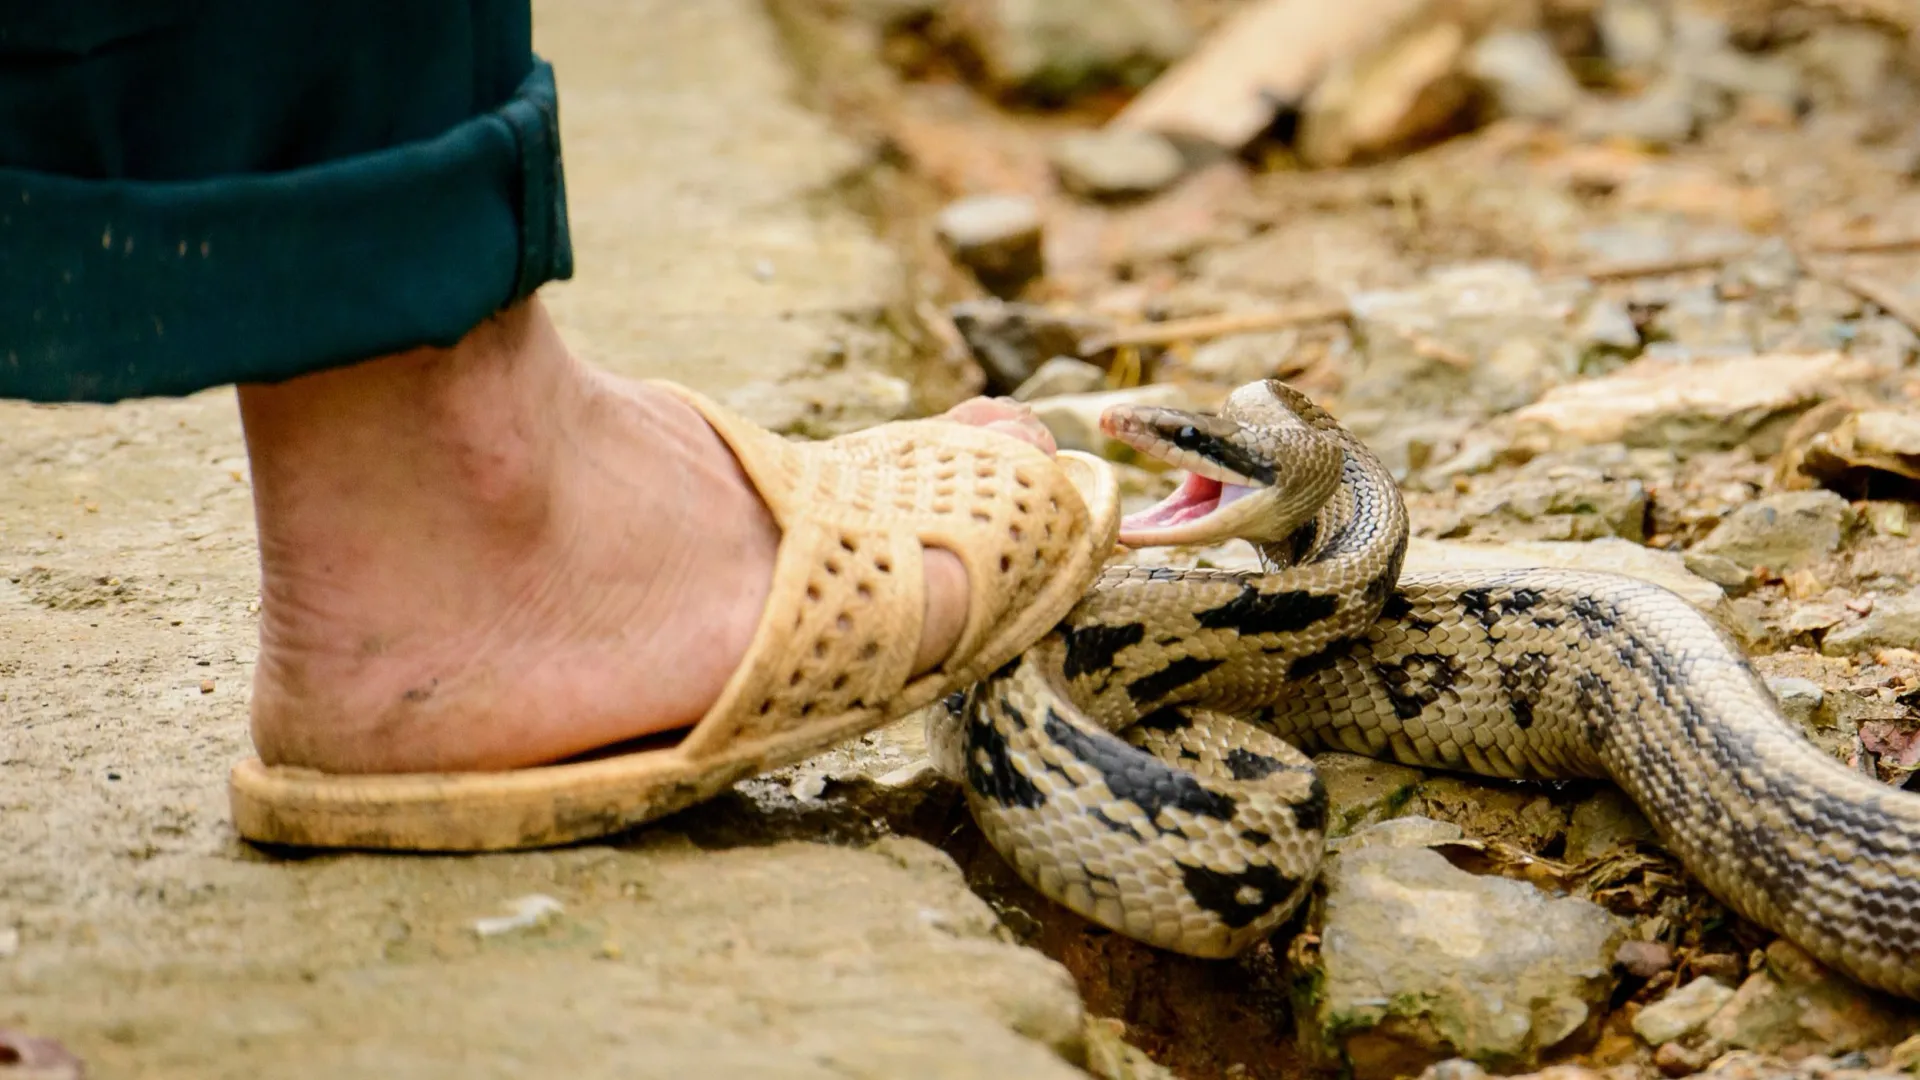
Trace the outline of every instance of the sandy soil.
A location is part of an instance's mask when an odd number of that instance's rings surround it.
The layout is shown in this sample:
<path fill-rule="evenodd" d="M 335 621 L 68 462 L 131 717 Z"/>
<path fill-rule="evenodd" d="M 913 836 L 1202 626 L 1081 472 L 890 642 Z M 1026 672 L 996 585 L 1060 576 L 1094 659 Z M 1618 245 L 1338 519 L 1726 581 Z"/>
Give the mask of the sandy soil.
<path fill-rule="evenodd" d="M 1066 973 L 1037 954 L 996 942 L 996 921 L 935 851 L 907 842 L 881 853 L 734 839 L 709 856 L 672 829 L 626 845 L 470 861 L 349 856 L 283 862 L 239 842 L 228 825 L 223 781 L 229 764 L 248 752 L 245 701 L 255 652 L 256 566 L 246 466 L 230 389 L 186 399 L 67 409 L 0 404 L 0 910 L 0 1026 L 63 1039 L 101 1076 L 682 1076 L 691 1066 L 759 1077 L 1077 1075 L 1056 1052 L 1077 1053 L 1080 1007 Z M 874 315 L 895 300 L 893 256 L 830 192 L 862 156 L 796 103 L 772 25 L 750 0 L 570 0 L 538 6 L 537 46 L 558 68 L 578 278 L 549 292 L 569 340 L 595 361 L 630 373 L 677 378 L 710 391 L 808 369 L 821 356 L 887 355 Z M 482 939 L 472 925 L 531 893 L 558 899 L 565 910 L 543 927 Z"/>

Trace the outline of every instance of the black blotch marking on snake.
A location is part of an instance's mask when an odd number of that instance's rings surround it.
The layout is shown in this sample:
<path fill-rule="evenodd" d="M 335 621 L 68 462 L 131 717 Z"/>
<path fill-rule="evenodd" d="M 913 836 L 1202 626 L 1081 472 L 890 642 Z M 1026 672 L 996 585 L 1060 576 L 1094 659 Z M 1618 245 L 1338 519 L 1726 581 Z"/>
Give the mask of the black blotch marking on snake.
<path fill-rule="evenodd" d="M 1534 651 L 1520 653 L 1510 664 L 1500 664 L 1500 680 L 1516 725 L 1523 730 L 1529 729 L 1535 721 L 1534 709 L 1544 693 L 1552 671 L 1552 660 L 1546 653 Z"/>
<path fill-rule="evenodd" d="M 1094 736 L 1070 725 L 1049 708 L 1044 727 L 1045 734 L 1059 746 L 1099 773 L 1108 790 L 1118 799 L 1135 803 L 1143 810 L 1148 820 L 1163 832 L 1177 832 L 1177 826 L 1160 823 L 1163 810 L 1176 808 L 1195 815 L 1230 821 L 1238 806 L 1234 798 L 1208 790 L 1192 775 L 1173 769 L 1111 735 Z"/>
<path fill-rule="evenodd" d="M 1275 773 L 1294 770 L 1299 767 L 1286 761 L 1239 747 L 1229 749 L 1224 761 L 1233 778 L 1240 781 L 1252 781 L 1262 779 Z"/>
<path fill-rule="evenodd" d="M 1296 827 L 1302 831 L 1316 833 L 1324 831 L 1329 811 L 1330 801 L 1329 794 L 1320 777 L 1316 774 L 1312 778 L 1306 797 L 1292 805 L 1292 809 Z"/>
<path fill-rule="evenodd" d="M 1180 867 L 1187 892 L 1198 906 L 1217 915 L 1224 924 L 1235 929 L 1247 926 L 1290 898 L 1299 887 L 1300 882 L 1283 874 L 1275 866 L 1254 864 L 1239 872 L 1225 872 L 1182 863 Z M 1251 891 L 1253 899 L 1244 898 Z"/>
<path fill-rule="evenodd" d="M 1129 623 L 1120 625 L 1093 625 L 1080 628 L 1062 627 L 1060 631 L 1065 639 L 1066 646 L 1063 670 L 1066 677 L 1073 679 L 1111 667 L 1118 652 L 1143 640 L 1147 628 L 1141 623 Z"/>
<path fill-rule="evenodd" d="M 1411 629 L 1423 632 L 1429 632 L 1439 627 L 1439 621 L 1431 618 L 1420 618 L 1413 615 L 1413 601 L 1403 592 L 1395 591 L 1386 600 L 1382 607 L 1379 620 L 1383 621 L 1400 622 Z"/>
<path fill-rule="evenodd" d="M 1137 831 L 1127 824 L 1110 818 L 1098 806 L 1088 810 L 1089 816 L 1113 832 L 1139 837 Z"/>
<path fill-rule="evenodd" d="M 1484 629 L 1490 632 L 1498 621 L 1500 614 L 1494 603 L 1490 586 L 1463 590 L 1459 595 L 1459 603 L 1465 613 L 1480 622 Z"/>
<path fill-rule="evenodd" d="M 1127 687 L 1129 696 L 1137 703 L 1160 700 L 1172 692 L 1197 680 L 1220 665 L 1223 660 L 1186 657 L 1173 661 L 1162 668 L 1137 679 Z"/>
<path fill-rule="evenodd" d="M 1176 732 L 1188 726 L 1190 722 L 1184 711 L 1177 706 L 1167 706 L 1144 714 L 1136 721 L 1134 726 L 1150 730 L 1164 732 Z"/>
<path fill-rule="evenodd" d="M 1337 638 L 1318 651 L 1298 657 L 1289 664 L 1287 675 L 1290 680 L 1298 680 L 1318 674 L 1331 668 L 1354 648 L 1359 639 L 1353 637 Z"/>
<path fill-rule="evenodd" d="M 1335 595 L 1314 593 L 1306 590 L 1286 590 L 1268 593 L 1248 584 L 1235 598 L 1220 606 L 1197 614 L 1196 623 L 1205 629 L 1230 629 L 1246 635 L 1299 632 L 1328 617 L 1337 609 L 1338 599 Z"/>
<path fill-rule="evenodd" d="M 1016 656 L 1002 665 L 992 673 L 991 680 L 1000 681 L 1011 677 L 1024 660 L 1024 654 L 1017 654 Z"/>
<path fill-rule="evenodd" d="M 1240 830 L 1239 837 L 1256 846 L 1264 846 L 1272 842 L 1272 836 L 1268 833 L 1260 830 L 1248 828 Z"/>
<path fill-rule="evenodd" d="M 1190 425 L 1185 425 L 1165 436 L 1174 446 L 1193 452 L 1246 478 L 1269 485 L 1277 478 L 1274 466 L 1269 462 L 1257 457 L 1242 447 Z"/>
<path fill-rule="evenodd" d="M 1319 536 L 1319 523 L 1317 518 L 1309 520 L 1287 537 L 1285 543 L 1289 552 L 1290 562 L 1297 563 L 1301 561 L 1313 547 Z"/>
<path fill-rule="evenodd" d="M 1397 572 L 1389 572 L 1378 576 L 1367 583 L 1363 595 L 1363 604 L 1377 609 L 1383 607 L 1391 595 L 1397 576 Z"/>
<path fill-rule="evenodd" d="M 1045 794 L 1016 767 L 1010 755 L 1006 739 L 988 717 L 979 714 L 970 722 L 970 745 L 966 763 L 967 781 L 970 788 L 999 805 L 1035 810 L 1048 802 Z M 1026 727 L 1026 719 L 1009 701 L 1001 699 L 999 708 L 1017 723 Z"/>
<path fill-rule="evenodd" d="M 1452 691 L 1461 674 L 1456 660 L 1452 656 L 1436 653 L 1411 653 L 1397 662 L 1383 662 L 1375 665 L 1374 670 L 1398 717 L 1402 719 L 1412 719 L 1419 716 L 1425 707 L 1439 700 L 1442 695 Z"/>

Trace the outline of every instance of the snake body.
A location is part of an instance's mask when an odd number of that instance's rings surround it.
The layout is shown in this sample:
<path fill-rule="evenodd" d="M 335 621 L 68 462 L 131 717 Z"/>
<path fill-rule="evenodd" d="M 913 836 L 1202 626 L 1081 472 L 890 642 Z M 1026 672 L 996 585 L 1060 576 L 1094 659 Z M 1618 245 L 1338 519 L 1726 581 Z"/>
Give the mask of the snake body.
<path fill-rule="evenodd" d="M 1409 519 L 1391 475 L 1365 445 L 1299 392 L 1272 379 L 1237 389 L 1216 416 L 1143 408 L 1109 411 L 1108 433 L 1190 472 L 1166 511 L 1121 530 L 1123 543 L 1253 541 L 1265 572 L 1111 566 L 1058 628 L 928 721 L 935 764 L 959 781 L 986 839 L 1040 893 L 1098 924 L 1156 946 L 1204 958 L 1234 955 L 1274 931 L 1309 893 L 1323 853 L 1328 798 L 1303 751 L 1335 749 L 1421 766 L 1517 780 L 1610 778 L 1640 807 L 1667 848 L 1721 901 L 1866 986 L 1920 999 L 1920 799 L 1852 771 L 1805 740 L 1727 634 L 1675 593 L 1641 580 L 1613 574 L 1537 569 L 1403 574 Z"/>

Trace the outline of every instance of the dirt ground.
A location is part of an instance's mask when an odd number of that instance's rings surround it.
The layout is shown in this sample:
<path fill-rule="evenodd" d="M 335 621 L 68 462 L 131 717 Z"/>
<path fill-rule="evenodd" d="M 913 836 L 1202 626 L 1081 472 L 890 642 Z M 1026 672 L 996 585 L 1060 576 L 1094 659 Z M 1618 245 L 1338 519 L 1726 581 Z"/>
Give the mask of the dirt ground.
<path fill-rule="evenodd" d="M 247 752 L 246 701 L 255 648 L 256 571 L 247 470 L 230 389 L 185 399 L 57 409 L 0 402 L 0 1027 L 62 1039 L 101 1077 L 567 1076 L 1038 1077 L 1087 1075 L 1090 1013 L 1125 1019 L 1133 1038 L 1190 1075 L 1295 1076 L 1283 976 L 1270 952 L 1234 967 L 1168 959 L 1045 909 L 966 826 L 950 792 L 835 779 L 906 771 L 920 754 L 909 722 L 639 834 L 558 852 L 466 859 L 270 854 L 238 842 L 227 821 L 225 771 Z M 1816 111 L 1804 124 L 1760 111 L 1669 154 L 1569 142 L 1551 128 L 1503 125 L 1376 167 L 1313 171 L 1216 161 L 1144 203 L 1099 207 L 1062 193 L 1047 166 L 1046 138 L 1065 127 L 1097 125 L 1116 101 L 1096 94 L 1063 112 L 994 108 L 908 35 L 882 43 L 845 13 L 890 7 L 809 0 L 549 0 L 536 4 L 536 48 L 557 66 L 577 276 L 544 292 L 571 344 L 595 364 L 720 392 L 847 369 L 902 376 L 926 409 L 970 387 L 938 305 L 976 292 L 933 245 L 926 218 L 947 199 L 986 189 L 1033 195 L 1046 217 L 1048 274 L 1024 298 L 1125 325 L 1419 285 L 1438 265 L 1508 259 L 1549 277 L 1584 265 L 1725 249 L 1790 227 L 1801 236 L 1920 233 L 1910 87 L 1865 107 Z M 1454 475 L 1420 469 L 1472 449 L 1479 419 L 1375 411 L 1372 433 L 1400 455 L 1418 538 L 1562 539 L 1511 517 L 1501 494 L 1594 471 L 1602 485 L 1645 484 L 1634 543 L 1677 554 L 1771 484 L 1771 452 L 1744 446 L 1651 463 L 1628 454 L 1500 456 Z M 1848 619 L 1863 594 L 1908 592 L 1920 576 L 1912 541 L 1866 530 L 1823 564 L 1743 590 L 1725 606 L 1766 674 L 1803 676 L 1825 686 L 1835 754 L 1869 721 L 1909 723 L 1920 656 L 1869 662 L 1822 657 L 1795 614 L 1822 604 Z M 1366 419 L 1365 341 L 1324 320 L 1266 341 L 1288 377 L 1352 420 Z M 1882 401 L 1919 399 L 1914 336 L 1828 282 L 1797 283 L 1806 326 L 1864 326 L 1846 347 L 1883 365 Z M 1695 275 L 1624 276 L 1598 290 L 1645 322 L 1691 288 L 1737 306 L 1716 264 Z M 1173 340 L 1129 355 L 1146 382 L 1197 378 L 1198 342 Z M 1498 833 L 1511 797 L 1450 780 L 1464 819 Z M 1920 255 L 1875 254 L 1870 269 L 1920 307 Z M 1715 340 L 1718 306 L 1692 324 L 1664 323 L 1662 344 Z M 481 932 L 524 902 L 558 909 L 520 930 Z M 1622 1020 L 1608 1035 L 1617 1061 L 1647 1063 Z M 879 45 L 910 78 L 848 58 Z M 1561 823 L 1588 791 L 1545 799 Z M 1801 350 L 1798 324 L 1756 329 Z M 1129 470 L 1137 499 L 1164 479 Z M 1580 378 L 1610 371 L 1621 358 L 1603 354 Z"/>
<path fill-rule="evenodd" d="M 930 849 L 906 843 L 886 854 L 751 837 L 706 855 L 681 832 L 557 853 L 465 860 L 346 857 L 283 861 L 238 842 L 226 820 L 225 770 L 247 752 L 247 689 L 255 652 L 256 568 L 247 472 L 231 389 L 99 408 L 0 406 L 0 1027 L 63 1040 L 98 1077 L 683 1076 L 699 1071 L 778 1077 L 1078 1075 L 1059 1056 L 1078 1047 L 1080 1007 L 1065 972 L 1033 953 L 997 942 L 992 913 Z M 537 6 L 536 46 L 558 69 L 578 279 L 545 293 L 573 346 L 605 367 L 722 390 L 870 347 L 875 313 L 894 301 L 896 260 L 858 216 L 827 195 L 862 155 L 793 99 L 793 81 L 766 13 L 750 0 L 570 0 Z M 473 924 L 537 893 L 564 906 L 544 927 L 480 938 Z"/>

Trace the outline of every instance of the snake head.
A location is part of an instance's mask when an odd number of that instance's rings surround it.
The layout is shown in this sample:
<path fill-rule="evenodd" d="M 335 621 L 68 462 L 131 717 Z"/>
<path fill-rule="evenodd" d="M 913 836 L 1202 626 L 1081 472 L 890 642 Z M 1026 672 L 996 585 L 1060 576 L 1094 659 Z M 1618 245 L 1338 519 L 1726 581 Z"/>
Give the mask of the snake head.
<path fill-rule="evenodd" d="M 1109 436 L 1144 455 L 1186 471 L 1174 492 L 1154 506 L 1122 518 L 1119 540 L 1128 546 L 1207 545 L 1238 538 L 1260 543 L 1283 541 L 1312 519 L 1341 479 L 1343 452 L 1336 442 L 1301 419 L 1285 396 L 1266 383 L 1254 383 L 1234 391 L 1218 415 L 1154 406 L 1114 406 L 1102 413 L 1101 428 Z"/>

